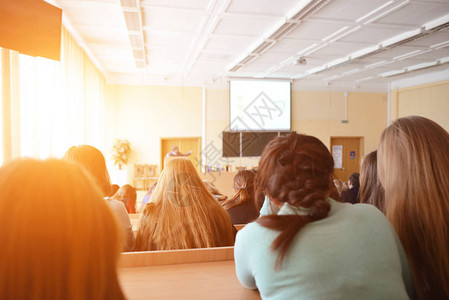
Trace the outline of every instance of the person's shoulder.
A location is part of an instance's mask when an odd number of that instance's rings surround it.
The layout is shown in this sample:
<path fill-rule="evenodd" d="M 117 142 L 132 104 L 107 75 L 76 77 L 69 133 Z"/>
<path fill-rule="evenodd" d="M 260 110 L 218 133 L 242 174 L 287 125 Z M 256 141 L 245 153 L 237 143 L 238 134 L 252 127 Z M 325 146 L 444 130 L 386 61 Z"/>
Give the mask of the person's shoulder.
<path fill-rule="evenodd" d="M 119 209 L 123 208 L 127 209 L 126 208 L 125 204 L 121 201 L 120 201 L 112 198 L 108 198 L 107 200 L 106 198 L 107 203 L 109 204 L 111 208 Z"/>

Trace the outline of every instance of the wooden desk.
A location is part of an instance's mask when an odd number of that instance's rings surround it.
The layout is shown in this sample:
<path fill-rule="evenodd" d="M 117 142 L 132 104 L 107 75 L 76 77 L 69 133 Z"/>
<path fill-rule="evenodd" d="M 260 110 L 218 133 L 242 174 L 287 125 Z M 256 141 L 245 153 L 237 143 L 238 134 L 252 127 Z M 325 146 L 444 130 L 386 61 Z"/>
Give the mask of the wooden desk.
<path fill-rule="evenodd" d="M 187 264 L 181 264 L 126 268 L 118 268 L 120 282 L 126 297 L 128 300 L 165 299 L 163 300 L 193 299 L 236 300 L 243 299 L 247 300 L 260 299 L 258 291 L 247 289 L 240 284 L 237 279 L 233 260 L 221 261 Z"/>
<path fill-rule="evenodd" d="M 118 271 L 121 285 L 128 300 L 149 299 L 230 299 L 234 300 L 245 299 L 251 300 L 260 298 L 258 291 L 245 289 L 238 281 L 235 272 L 233 247 L 218 247 L 211 248 L 159 251 L 125 252 L 121 254 Z"/>

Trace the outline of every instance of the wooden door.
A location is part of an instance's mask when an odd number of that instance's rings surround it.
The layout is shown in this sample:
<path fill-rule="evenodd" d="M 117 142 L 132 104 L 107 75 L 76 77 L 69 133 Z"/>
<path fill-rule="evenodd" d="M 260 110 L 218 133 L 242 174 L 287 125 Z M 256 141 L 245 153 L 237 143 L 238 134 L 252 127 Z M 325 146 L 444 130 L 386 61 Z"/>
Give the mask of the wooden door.
<path fill-rule="evenodd" d="M 161 171 L 163 171 L 166 154 L 171 151 L 172 147 L 176 145 L 178 146 L 181 153 L 186 153 L 192 151 L 191 155 L 187 156 L 188 159 L 191 160 L 196 169 L 200 172 L 201 170 L 201 137 L 188 137 L 186 138 L 161 138 Z"/>
<path fill-rule="evenodd" d="M 334 158 L 334 162 L 335 166 L 334 173 L 335 178 L 337 178 L 343 181 L 347 181 L 352 173 L 360 173 L 360 162 L 362 155 L 361 151 L 362 151 L 361 145 L 362 137 L 331 137 L 331 152 Z"/>

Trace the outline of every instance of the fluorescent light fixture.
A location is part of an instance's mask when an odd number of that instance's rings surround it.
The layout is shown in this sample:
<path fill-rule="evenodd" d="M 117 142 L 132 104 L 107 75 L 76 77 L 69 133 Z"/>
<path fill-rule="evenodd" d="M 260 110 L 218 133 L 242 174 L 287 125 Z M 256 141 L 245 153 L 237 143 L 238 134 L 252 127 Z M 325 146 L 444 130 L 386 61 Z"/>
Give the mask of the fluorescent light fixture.
<path fill-rule="evenodd" d="M 377 8 L 368 13 L 361 17 L 356 20 L 356 23 L 358 23 L 374 14 L 386 7 L 393 3 L 395 1 L 390 1 Z"/>
<path fill-rule="evenodd" d="M 414 51 L 413 51 L 397 56 L 392 59 L 395 60 L 403 60 L 403 59 L 415 56 L 422 51 L 420 50 L 416 50 Z"/>
<path fill-rule="evenodd" d="M 373 76 L 367 76 L 369 77 L 365 77 L 358 80 L 360 82 L 366 81 L 372 79 L 376 77 Z"/>
<path fill-rule="evenodd" d="M 358 67 L 357 69 L 353 69 L 353 70 L 342 73 L 344 76 L 348 76 L 359 72 L 360 70 Z"/>
<path fill-rule="evenodd" d="M 378 76 L 382 77 L 389 77 L 405 73 L 405 70 L 392 70 L 394 71 L 390 71 L 382 73 Z"/>
<path fill-rule="evenodd" d="M 365 66 L 365 69 L 370 69 L 381 66 L 392 62 L 388 62 L 385 60 L 378 62 L 368 65 Z"/>
<path fill-rule="evenodd" d="M 296 60 L 296 57 L 295 56 L 291 56 L 281 62 L 279 63 L 279 67 L 280 66 L 284 65 L 289 64 Z"/>
<path fill-rule="evenodd" d="M 448 57 L 440 58 L 439 60 L 440 64 L 448 63 L 449 61 L 449 55 Z"/>
<path fill-rule="evenodd" d="M 413 71 L 430 67 L 435 66 L 438 64 L 438 61 L 433 61 L 435 62 L 427 62 L 414 65 L 404 68 L 408 71 Z"/>
<path fill-rule="evenodd" d="M 361 27 L 362 26 L 357 26 L 348 31 L 330 40 L 329 43 L 333 43 L 333 42 L 342 38 L 354 32 L 359 30 Z"/>
<path fill-rule="evenodd" d="M 348 26 L 345 26 L 335 32 L 322 39 L 322 41 L 325 41 L 335 36 L 336 35 L 337 35 L 342 32 L 348 28 Z"/>
<path fill-rule="evenodd" d="M 317 44 L 313 44 L 309 46 L 302 50 L 296 53 L 298 54 L 296 55 L 300 55 L 305 52 L 315 47 L 316 45 L 317 47 Z"/>
<path fill-rule="evenodd" d="M 304 54 L 306 56 L 311 54 L 327 46 L 328 44 L 326 43 L 324 44 L 323 44 L 311 50 Z"/>
<path fill-rule="evenodd" d="M 380 14 L 365 22 L 364 25 L 366 25 L 388 14 L 396 10 L 409 3 L 410 1 L 411 0 L 406 0 L 388 10 Z"/>
<path fill-rule="evenodd" d="M 334 75 L 330 77 L 323 79 L 326 81 L 332 81 L 340 78 L 344 76 L 341 75 Z"/>
<path fill-rule="evenodd" d="M 430 46 L 430 48 L 434 48 L 437 49 L 443 48 L 447 46 L 449 46 L 449 40 L 447 41 L 435 44 Z"/>
<path fill-rule="evenodd" d="M 382 47 L 387 47 L 394 44 L 402 41 L 415 36 L 421 33 L 421 29 L 416 29 L 414 30 L 408 31 L 395 36 L 389 39 L 385 40 L 380 43 Z"/>
<path fill-rule="evenodd" d="M 307 75 L 309 75 L 317 73 L 322 71 L 326 69 L 326 68 L 325 64 L 324 66 L 320 66 L 309 70 L 307 71 L 306 72 Z"/>
<path fill-rule="evenodd" d="M 376 46 L 368 47 L 364 48 L 355 52 L 352 53 L 348 56 L 352 59 L 356 59 L 357 58 L 365 55 L 376 51 L 380 49 L 380 46 L 378 45 L 374 45 Z"/>
<path fill-rule="evenodd" d="M 429 30 L 435 28 L 448 22 L 449 22 L 449 14 L 442 17 L 431 21 L 427 23 L 423 26 L 425 30 Z"/>
<path fill-rule="evenodd" d="M 299 79 L 304 77 L 308 75 L 309 74 L 303 73 L 296 75 L 290 78 L 293 79 Z"/>
<path fill-rule="evenodd" d="M 327 64 L 327 67 L 330 68 L 345 62 L 349 61 L 349 57 L 342 57 L 344 58 L 340 58 L 332 61 Z"/>
<path fill-rule="evenodd" d="M 398 75 L 406 73 L 406 70 L 402 69 L 403 70 L 396 70 L 382 73 L 381 75 L 380 73 L 380 77 L 389 77 Z"/>

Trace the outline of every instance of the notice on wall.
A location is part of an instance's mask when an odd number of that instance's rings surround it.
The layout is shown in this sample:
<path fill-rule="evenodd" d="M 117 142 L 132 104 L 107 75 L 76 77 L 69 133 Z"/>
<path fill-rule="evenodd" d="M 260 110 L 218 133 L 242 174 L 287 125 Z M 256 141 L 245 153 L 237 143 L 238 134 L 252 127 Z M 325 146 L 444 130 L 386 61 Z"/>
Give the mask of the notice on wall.
<path fill-rule="evenodd" d="M 343 145 L 333 145 L 332 148 L 332 153 L 334 161 L 334 168 L 337 169 L 341 169 L 342 167 L 342 159 Z"/>
<path fill-rule="evenodd" d="M 355 159 L 356 155 L 356 152 L 354 151 L 350 151 L 350 159 Z"/>

